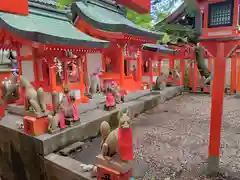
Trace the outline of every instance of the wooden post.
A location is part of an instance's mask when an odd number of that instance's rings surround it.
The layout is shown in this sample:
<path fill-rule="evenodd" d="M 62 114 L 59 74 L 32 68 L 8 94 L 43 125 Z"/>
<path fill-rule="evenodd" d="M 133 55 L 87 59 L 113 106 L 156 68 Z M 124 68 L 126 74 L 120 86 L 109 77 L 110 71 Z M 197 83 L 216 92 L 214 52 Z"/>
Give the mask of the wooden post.
<path fill-rule="evenodd" d="M 150 88 L 152 87 L 153 77 L 153 62 L 152 64 L 153 59 L 150 59 L 149 62 L 149 68 L 148 66 L 149 70 L 149 82 L 150 80 L 149 84 Z"/>
<path fill-rule="evenodd" d="M 101 56 L 102 54 L 102 69 L 105 73 L 106 71 L 106 57 L 104 52 L 102 52 Z"/>
<path fill-rule="evenodd" d="M 193 86 L 193 62 L 194 61 L 190 60 L 189 71 L 189 88 L 191 88 L 192 90 Z"/>
<path fill-rule="evenodd" d="M 238 70 L 237 75 L 237 90 L 236 91 L 238 92 L 236 92 L 239 97 L 240 93 L 240 59 L 238 56 L 237 58 L 237 64 L 238 62 L 237 67 Z"/>
<path fill-rule="evenodd" d="M 181 57 L 180 62 L 180 86 L 184 86 L 185 72 L 185 61 L 184 57 Z"/>
<path fill-rule="evenodd" d="M 211 73 L 212 69 L 212 57 L 208 58 L 208 69 Z"/>
<path fill-rule="evenodd" d="M 161 74 L 161 69 L 162 61 L 160 59 L 158 62 L 158 76 L 162 75 Z"/>
<path fill-rule="evenodd" d="M 84 78 L 85 88 L 88 94 L 89 81 L 88 70 L 88 68 L 87 55 L 88 54 L 84 53 L 83 58 L 84 63 L 83 64 L 83 68 Z"/>
<path fill-rule="evenodd" d="M 174 66 L 175 62 L 173 57 L 170 57 L 169 62 L 169 73 L 173 68 L 174 70 Z"/>
<path fill-rule="evenodd" d="M 16 57 L 18 65 L 18 81 L 20 81 L 20 76 L 22 76 L 22 59 L 18 58 L 20 57 L 20 47 L 18 46 L 16 50 L 16 55 L 17 55 Z M 20 104 L 18 105 L 24 104 L 25 92 L 23 87 L 21 86 L 19 89 L 20 92 L 19 93 L 20 95 L 19 100 L 16 101 L 16 104 Z"/>
<path fill-rule="evenodd" d="M 194 60 L 193 64 L 194 62 L 194 65 L 193 72 L 194 70 L 193 75 L 193 92 L 197 92 L 198 80 L 198 71 L 197 64 Z"/>
<path fill-rule="evenodd" d="M 79 81 L 80 85 L 81 98 L 82 97 L 83 97 L 85 93 L 84 78 L 83 72 L 84 74 L 82 59 L 80 58 L 79 57 L 77 63 L 78 67 L 79 79 L 80 83 Z"/>
<path fill-rule="evenodd" d="M 237 59 L 235 55 L 233 57 L 232 55 L 231 64 L 231 77 L 230 92 L 231 94 L 235 94 L 236 90 L 236 73 Z"/>
<path fill-rule="evenodd" d="M 68 62 L 66 61 L 64 61 L 64 66 L 63 70 L 64 82 L 67 86 L 68 83 L 68 71 L 67 66 Z"/>
<path fill-rule="evenodd" d="M 212 91 L 212 96 L 211 113 L 210 132 L 209 143 L 209 147 L 208 168 L 208 172 L 209 174 L 213 174 L 217 172 L 219 166 L 220 146 L 221 129 L 222 117 L 223 105 L 224 95 L 225 81 L 225 77 L 226 61 L 224 51 L 224 43 L 218 43 L 217 46 L 217 56 L 214 60 L 214 69 Z"/>
<path fill-rule="evenodd" d="M 120 47 L 119 50 L 119 60 L 120 74 L 120 87 L 122 87 L 124 83 L 124 79 L 125 75 L 124 70 L 124 51 L 123 47 Z"/>
<path fill-rule="evenodd" d="M 56 69 L 55 65 L 51 64 L 49 66 L 49 74 L 50 78 L 49 76 L 50 80 L 49 78 L 50 82 L 51 90 L 54 91 L 55 91 L 57 86 L 56 83 Z"/>
<path fill-rule="evenodd" d="M 40 77 L 39 74 L 39 70 L 38 66 L 39 66 L 37 61 L 38 61 L 37 53 L 37 49 L 33 48 L 32 50 L 33 58 L 33 62 L 34 76 L 34 83 L 37 88 L 39 88 Z"/>
<path fill-rule="evenodd" d="M 143 54 L 141 50 L 140 49 L 139 54 L 137 65 L 137 71 L 138 75 L 137 73 L 137 79 L 140 84 L 141 84 L 142 80 L 142 64 L 143 60 L 142 57 L 143 59 Z"/>

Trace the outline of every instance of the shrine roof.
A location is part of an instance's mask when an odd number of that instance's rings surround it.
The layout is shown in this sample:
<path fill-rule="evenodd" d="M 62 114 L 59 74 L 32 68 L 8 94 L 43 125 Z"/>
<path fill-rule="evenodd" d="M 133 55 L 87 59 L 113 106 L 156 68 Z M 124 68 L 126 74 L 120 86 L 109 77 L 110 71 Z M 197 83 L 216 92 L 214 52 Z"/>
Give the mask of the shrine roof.
<path fill-rule="evenodd" d="M 171 49 L 166 46 L 158 44 L 144 44 L 143 46 L 143 50 L 151 51 L 167 54 L 175 54 L 178 52 L 175 50 Z"/>
<path fill-rule="evenodd" d="M 58 10 L 55 8 L 47 6 L 42 3 L 37 3 L 38 0 L 34 0 L 36 2 L 32 2 L 33 0 L 29 2 L 29 16 L 23 16 L 1 12 L 0 13 L 0 28 L 5 28 L 11 33 L 23 39 L 41 43 L 46 44 L 54 44 L 74 46 L 81 46 L 93 48 L 103 48 L 109 46 L 109 42 L 97 39 L 90 36 L 82 32 L 75 28 L 71 22 L 71 20 L 67 18 L 65 10 Z M 50 0 L 44 0 L 47 2 Z"/>
<path fill-rule="evenodd" d="M 128 20 L 123 9 L 119 6 L 116 4 L 108 2 L 104 0 L 99 0 L 85 1 L 81 0 L 83 1 L 79 1 L 72 4 L 72 12 L 74 16 L 78 16 L 94 27 L 101 30 L 109 32 L 113 32 L 124 33 L 131 35 L 158 40 L 162 38 L 163 37 L 163 33 L 156 32 L 152 31 L 149 30 L 136 25 L 132 21 Z"/>

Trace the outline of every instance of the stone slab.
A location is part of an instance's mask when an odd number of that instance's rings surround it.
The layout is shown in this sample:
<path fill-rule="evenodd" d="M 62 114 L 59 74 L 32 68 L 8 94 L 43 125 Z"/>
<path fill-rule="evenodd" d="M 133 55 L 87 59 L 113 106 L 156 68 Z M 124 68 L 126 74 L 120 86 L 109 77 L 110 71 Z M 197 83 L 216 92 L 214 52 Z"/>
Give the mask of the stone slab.
<path fill-rule="evenodd" d="M 59 151 L 60 154 L 64 156 L 68 156 L 71 152 L 76 151 L 76 150 L 81 148 L 84 144 L 84 142 L 77 142 L 75 143 L 74 143 L 70 145 Z"/>
<path fill-rule="evenodd" d="M 50 180 L 87 180 L 92 179 L 90 180 L 95 180 L 95 178 L 92 178 L 91 173 L 89 172 L 83 172 L 81 165 L 82 163 L 71 158 L 58 155 L 59 154 L 57 154 L 52 153 L 44 157 L 44 164 L 47 170 L 46 175 L 47 173 L 47 179 Z"/>
<path fill-rule="evenodd" d="M 81 104 L 78 105 L 79 108 L 78 109 L 80 113 L 80 114 L 85 113 L 86 113 L 93 110 L 98 108 L 103 107 L 103 106 L 105 103 L 105 99 L 102 98 L 104 97 L 95 97 L 97 98 L 93 97 L 95 98 L 89 100 L 89 103 L 85 103 Z M 140 90 L 138 91 L 137 91 L 133 93 L 129 93 L 125 96 L 124 100 L 126 101 L 124 102 L 129 102 L 129 101 L 137 99 L 143 96 L 145 96 L 151 93 L 150 90 Z"/>
<path fill-rule="evenodd" d="M 100 124 L 104 121 L 108 121 L 112 127 L 116 127 L 118 123 L 116 118 L 118 111 L 124 111 L 129 108 L 129 114 L 131 118 L 133 118 L 147 110 L 148 110 L 154 107 L 168 99 L 178 94 L 181 88 L 175 87 L 165 88 L 160 94 L 152 94 L 145 96 L 139 98 L 122 104 L 117 105 L 117 109 L 109 112 L 102 109 L 104 108 L 98 108 L 88 112 L 81 114 L 81 123 L 71 127 L 65 129 L 55 134 L 45 134 L 38 136 L 34 137 L 24 134 L 23 131 L 17 129 L 16 125 L 16 121 L 19 121 L 20 116 L 15 116 L 11 114 L 6 115 L 0 122 L 0 127 L 4 128 L 11 129 L 21 134 L 21 136 L 27 136 L 23 139 L 27 142 L 24 144 L 30 143 L 35 145 L 35 149 L 38 154 L 42 155 L 46 155 L 63 148 L 70 144 L 74 143 L 78 141 L 82 141 L 87 138 L 97 136 L 99 131 Z"/>

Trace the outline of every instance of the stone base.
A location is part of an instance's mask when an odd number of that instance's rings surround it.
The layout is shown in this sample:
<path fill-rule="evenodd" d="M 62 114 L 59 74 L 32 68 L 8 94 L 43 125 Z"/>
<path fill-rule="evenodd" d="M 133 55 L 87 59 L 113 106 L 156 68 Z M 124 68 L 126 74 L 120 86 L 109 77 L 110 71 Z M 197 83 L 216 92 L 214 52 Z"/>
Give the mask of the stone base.
<path fill-rule="evenodd" d="M 107 111 L 111 111 L 116 109 L 116 105 L 114 106 L 108 106 L 104 105 L 104 110 Z"/>
<path fill-rule="evenodd" d="M 101 165 L 107 168 L 117 171 L 121 173 L 125 173 L 130 171 L 133 167 L 133 161 L 128 161 L 124 162 L 119 159 L 120 158 L 116 156 L 112 158 L 109 160 L 108 158 L 104 158 L 102 155 L 98 155 L 97 157 L 96 155 L 96 163 L 97 165 Z"/>
<path fill-rule="evenodd" d="M 72 125 L 80 123 L 80 118 L 77 120 L 72 119 L 74 118 L 65 118 L 65 124 L 69 126 L 74 126 Z"/>
<path fill-rule="evenodd" d="M 219 157 L 213 156 L 209 156 L 208 158 L 207 173 L 209 176 L 213 176 L 217 174 L 219 171 Z"/>
<path fill-rule="evenodd" d="M 55 134 L 60 132 L 60 128 L 58 128 L 54 130 L 49 130 L 48 133 L 51 134 Z"/>
<path fill-rule="evenodd" d="M 50 114 L 52 113 L 49 111 L 48 111 L 45 113 L 41 113 L 39 114 L 27 111 L 26 111 L 24 106 L 22 105 L 11 104 L 7 106 L 9 107 L 7 109 L 9 114 L 10 113 L 16 115 L 23 116 L 21 117 L 27 116 L 34 117 L 38 118 L 45 117 Z"/>

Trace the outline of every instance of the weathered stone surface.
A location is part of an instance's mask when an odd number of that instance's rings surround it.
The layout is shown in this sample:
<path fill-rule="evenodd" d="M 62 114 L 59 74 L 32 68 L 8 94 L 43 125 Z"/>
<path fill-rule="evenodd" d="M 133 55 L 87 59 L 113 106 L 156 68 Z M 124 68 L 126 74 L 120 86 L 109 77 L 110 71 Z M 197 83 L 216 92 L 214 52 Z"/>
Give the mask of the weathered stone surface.
<path fill-rule="evenodd" d="M 77 142 L 75 143 L 74 143 L 70 145 L 59 151 L 60 154 L 64 156 L 68 156 L 71 152 L 76 151 L 76 150 L 81 148 L 84 144 L 84 142 Z"/>
<path fill-rule="evenodd" d="M 89 137 L 96 136 L 98 133 L 100 125 L 102 121 L 109 121 L 112 126 L 116 126 L 118 124 L 116 117 L 119 110 L 123 111 L 128 108 L 131 118 L 135 117 L 139 114 L 155 106 L 159 103 L 162 96 L 164 96 L 164 91 L 167 95 L 167 87 L 163 92 L 163 94 L 154 94 L 146 96 L 118 105 L 116 110 L 109 112 L 103 110 L 103 108 L 97 108 L 91 111 L 81 114 L 81 124 L 78 124 L 72 127 L 67 128 L 55 134 L 45 134 L 40 136 L 34 137 L 24 134 L 21 130 L 17 130 L 16 123 L 22 117 L 9 114 L 0 121 L 0 171 L 2 174 L 3 179 L 12 180 L 53 180 L 59 180 L 66 179 L 75 180 L 82 179 L 76 169 L 80 165 L 75 163 L 74 163 L 65 167 L 59 167 L 59 164 L 69 162 L 67 159 L 58 159 L 58 157 L 52 158 L 48 158 L 44 160 L 44 156 L 63 148 L 78 141 L 82 141 Z M 171 96 L 175 96 L 178 92 L 172 90 Z M 170 98 L 169 94 L 166 99 Z"/>
<path fill-rule="evenodd" d="M 91 178 L 91 173 L 87 172 L 83 172 L 80 165 L 82 164 L 82 163 L 68 157 L 59 156 L 59 155 L 52 153 L 45 157 L 45 166 L 47 170 L 47 179 L 50 180 L 90 180 L 88 179 L 95 180 Z"/>

